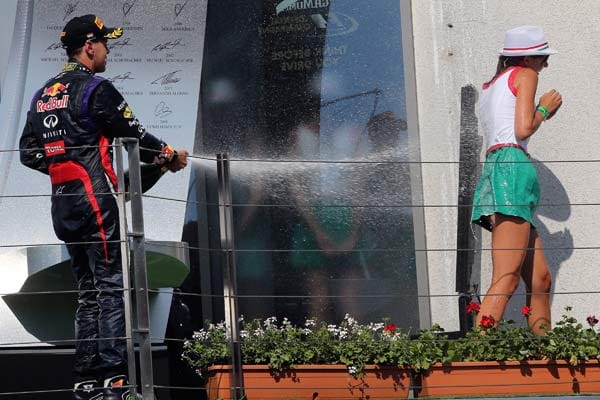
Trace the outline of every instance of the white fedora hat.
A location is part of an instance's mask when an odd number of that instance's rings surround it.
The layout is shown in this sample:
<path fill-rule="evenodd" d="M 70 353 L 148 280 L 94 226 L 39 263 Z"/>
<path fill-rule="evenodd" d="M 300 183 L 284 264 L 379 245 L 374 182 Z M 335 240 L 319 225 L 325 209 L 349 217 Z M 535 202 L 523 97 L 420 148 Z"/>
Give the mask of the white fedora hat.
<path fill-rule="evenodd" d="M 522 26 L 509 30 L 505 33 L 504 48 L 498 52 L 504 56 L 525 56 L 548 55 L 556 54 L 557 52 L 549 47 L 549 45 L 542 28 L 535 26 Z"/>

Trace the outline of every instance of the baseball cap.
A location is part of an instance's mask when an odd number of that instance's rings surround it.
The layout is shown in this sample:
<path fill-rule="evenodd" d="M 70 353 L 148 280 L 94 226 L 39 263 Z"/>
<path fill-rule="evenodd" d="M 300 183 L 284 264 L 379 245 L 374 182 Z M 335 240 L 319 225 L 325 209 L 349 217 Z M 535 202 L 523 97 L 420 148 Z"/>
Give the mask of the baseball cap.
<path fill-rule="evenodd" d="M 107 39 L 115 39 L 121 37 L 123 33 L 123 28 L 107 28 L 99 17 L 89 14 L 73 18 L 68 21 L 61 33 L 61 41 L 64 48 L 76 49 L 84 45 L 86 41 L 90 40 Z"/>

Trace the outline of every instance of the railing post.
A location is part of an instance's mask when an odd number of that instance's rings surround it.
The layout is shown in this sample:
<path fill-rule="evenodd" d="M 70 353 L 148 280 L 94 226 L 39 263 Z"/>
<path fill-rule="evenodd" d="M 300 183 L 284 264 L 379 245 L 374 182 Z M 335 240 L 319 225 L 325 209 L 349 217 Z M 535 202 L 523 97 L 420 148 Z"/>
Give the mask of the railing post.
<path fill-rule="evenodd" d="M 136 332 L 139 338 L 140 372 L 141 389 L 143 400 L 154 400 L 153 381 L 152 353 L 150 332 L 148 288 L 146 269 L 145 244 L 141 181 L 139 146 L 138 139 L 124 138 L 123 141 L 126 145 L 128 150 L 129 172 L 129 188 L 131 203 L 132 229 L 129 235 L 133 252 L 134 268 L 134 277 L 136 298 L 137 326 Z"/>
<path fill-rule="evenodd" d="M 228 154 L 217 154 L 218 184 L 219 219 L 220 237 L 223 272 L 225 319 L 231 338 L 230 347 L 232 360 L 232 381 L 231 394 L 233 400 L 241 400 L 244 396 L 244 390 L 240 343 L 239 318 L 237 304 L 237 292 L 233 227 L 233 217 L 231 187 L 229 171 L 230 165 Z"/>
<path fill-rule="evenodd" d="M 129 382 L 132 387 L 131 390 L 135 399 L 137 393 L 135 352 L 132 325 L 133 321 L 131 291 L 130 264 L 129 259 L 130 255 L 127 234 L 126 201 L 123 156 L 123 141 L 119 140 L 116 150 L 118 189 L 117 201 L 119 214 L 121 249 L 121 257 L 123 276 L 123 286 L 124 290 L 123 294 L 125 315 L 125 326 L 127 341 L 128 371 Z"/>

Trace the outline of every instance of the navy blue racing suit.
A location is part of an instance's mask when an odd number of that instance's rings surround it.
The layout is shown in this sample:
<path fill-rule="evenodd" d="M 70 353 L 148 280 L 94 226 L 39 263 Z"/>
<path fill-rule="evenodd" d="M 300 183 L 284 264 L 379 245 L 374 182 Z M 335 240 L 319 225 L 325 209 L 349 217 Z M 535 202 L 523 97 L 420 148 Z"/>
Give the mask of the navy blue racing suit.
<path fill-rule="evenodd" d="M 162 164 L 171 160 L 172 147 L 145 131 L 122 96 L 109 80 L 96 76 L 83 65 L 70 59 L 61 73 L 47 81 L 33 97 L 20 141 L 21 161 L 27 167 L 49 174 L 53 192 L 51 210 L 54 230 L 58 238 L 66 242 L 79 291 L 78 304 L 75 320 L 77 338 L 75 372 L 79 380 L 92 379 L 103 379 L 119 374 L 127 374 L 121 255 L 118 208 L 113 192 L 117 189 L 117 180 L 113 166 L 112 145 L 115 137 L 130 137 L 140 139 L 140 157 L 143 162 Z"/>

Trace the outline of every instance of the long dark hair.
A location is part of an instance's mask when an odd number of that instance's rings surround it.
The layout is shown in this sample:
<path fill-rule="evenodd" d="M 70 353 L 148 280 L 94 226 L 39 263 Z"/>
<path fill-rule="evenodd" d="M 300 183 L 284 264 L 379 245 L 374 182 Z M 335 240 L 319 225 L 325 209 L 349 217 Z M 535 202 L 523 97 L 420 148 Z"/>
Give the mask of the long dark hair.
<path fill-rule="evenodd" d="M 499 75 L 508 68 L 512 66 L 519 66 L 523 65 L 524 60 L 526 56 L 512 56 L 514 57 L 500 55 L 498 61 L 496 72 L 494 76 L 488 83 L 490 83 Z M 536 59 L 544 59 L 544 62 L 546 62 L 550 55 L 532 55 L 528 56 Z"/>
<path fill-rule="evenodd" d="M 488 83 L 492 82 L 495 78 L 508 68 L 512 66 L 517 66 L 522 65 L 523 61 L 525 57 L 523 56 L 506 56 L 500 55 L 498 59 L 497 67 L 495 75 L 490 80 Z"/>

